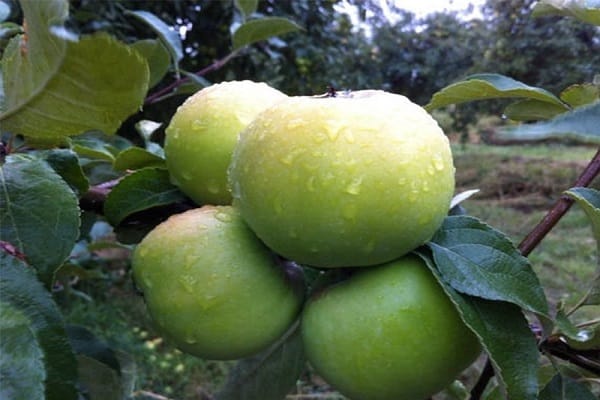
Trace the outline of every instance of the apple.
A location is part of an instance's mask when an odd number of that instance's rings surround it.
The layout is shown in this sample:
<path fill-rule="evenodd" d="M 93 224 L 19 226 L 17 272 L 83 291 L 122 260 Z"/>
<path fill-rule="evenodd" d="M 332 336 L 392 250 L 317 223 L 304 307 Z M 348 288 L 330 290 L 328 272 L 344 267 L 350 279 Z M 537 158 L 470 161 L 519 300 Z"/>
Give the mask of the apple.
<path fill-rule="evenodd" d="M 227 170 L 238 135 L 253 119 L 260 111 L 288 96 L 266 84 L 246 80 L 219 83 L 200 90 L 190 97 L 178 108 L 166 130 L 164 149 L 167 167 L 172 181 L 183 192 L 198 204 L 226 205 L 231 203 L 231 195 L 227 186 Z"/>
<path fill-rule="evenodd" d="M 229 171 L 229 178 L 234 204 L 252 229 L 274 251 L 299 263 L 320 267 L 338 267 L 375 265 L 398 258 L 430 239 L 446 215 L 454 190 L 454 168 L 449 141 L 434 119 L 423 109 L 403 96 L 379 91 L 357 91 L 344 96 L 330 97 L 290 97 L 259 114 L 241 134 L 233 155 Z"/>
<path fill-rule="evenodd" d="M 307 358 L 318 374 L 343 394 L 355 400 L 418 400 L 428 398 L 450 384 L 460 372 L 472 363 L 481 351 L 476 337 L 462 321 L 455 307 L 423 261 L 415 256 L 409 255 L 381 266 L 355 270 L 350 278 L 327 288 L 311 297 L 304 308 L 301 326 L 302 337 Z"/>
<path fill-rule="evenodd" d="M 230 206 L 206 206 L 173 216 L 153 229 L 137 246 L 132 258 L 132 265 L 135 281 L 142 291 L 150 315 L 163 336 L 185 352 L 206 359 L 235 359 L 252 355 L 268 346 L 280 337 L 299 315 L 303 300 L 304 286 L 296 271 L 287 271 L 279 265 L 272 252 L 261 243 L 245 224 L 236 210 Z"/>

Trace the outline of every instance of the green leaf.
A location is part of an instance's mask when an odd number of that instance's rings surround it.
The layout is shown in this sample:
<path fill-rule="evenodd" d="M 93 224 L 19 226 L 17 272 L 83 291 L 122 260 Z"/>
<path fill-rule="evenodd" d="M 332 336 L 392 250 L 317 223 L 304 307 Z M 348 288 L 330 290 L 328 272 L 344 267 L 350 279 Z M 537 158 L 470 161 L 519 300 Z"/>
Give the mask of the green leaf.
<path fill-rule="evenodd" d="M 91 159 L 102 160 L 108 161 L 112 163 L 117 155 L 123 150 L 132 146 L 131 142 L 117 135 L 111 136 L 96 131 L 94 132 L 89 132 L 85 134 L 70 138 L 69 142 L 72 148 L 79 156 Z"/>
<path fill-rule="evenodd" d="M 295 31 L 301 30 L 302 28 L 294 22 L 288 19 L 279 17 L 266 17 L 249 21 L 241 25 L 232 35 L 232 40 L 233 50 L 237 50 L 245 46 L 276 36 Z"/>
<path fill-rule="evenodd" d="M 508 119 L 516 121 L 529 121 L 546 120 L 554 117 L 566 111 L 565 107 L 534 99 L 526 99 L 524 100 L 520 100 L 509 105 L 504 109 L 504 113 Z"/>
<path fill-rule="evenodd" d="M 28 263 L 36 268 L 41 279 L 47 285 L 51 285 L 54 273 L 69 255 L 79 235 L 80 220 L 79 216 L 78 199 L 70 188 L 50 166 L 44 161 L 23 156 L 11 156 L 7 157 L 5 165 L 0 166 L 0 236 L 3 240 L 13 244 L 21 253 L 25 254 Z"/>
<path fill-rule="evenodd" d="M 575 380 L 557 373 L 553 378 L 544 388 L 540 393 L 539 400 L 594 400 L 598 398 L 584 385 Z"/>
<path fill-rule="evenodd" d="M 543 315 L 548 315 L 548 306 L 544 292 L 537 277 L 528 262 L 505 235 L 473 217 L 467 216 L 449 216 L 427 245 L 431 250 L 442 279 L 454 289 L 462 293 L 491 300 L 500 300 L 513 303 L 527 310 Z"/>
<path fill-rule="evenodd" d="M 147 61 L 149 69 L 149 83 L 148 87 L 151 88 L 160 82 L 169 70 L 170 62 L 171 61 L 169 52 L 160 41 L 149 39 L 140 40 L 132 44 L 131 47 L 142 55 Z"/>
<path fill-rule="evenodd" d="M 464 322 L 477 336 L 491 361 L 505 398 L 524 400 L 536 400 L 538 389 L 537 365 L 539 361 L 539 354 L 535 338 L 528 325 L 527 321 L 519 308 L 513 304 L 501 301 L 493 301 L 471 296 L 463 295 L 452 289 L 440 275 L 433 260 L 430 256 L 419 251 L 418 255 L 423 258 L 451 300 L 456 306 Z"/>
<path fill-rule="evenodd" d="M 161 19 L 152 13 L 147 11 L 137 10 L 135 11 L 127 11 L 126 14 L 133 16 L 145 23 L 156 32 L 161 42 L 167 49 L 171 56 L 173 63 L 173 67 L 177 74 L 179 73 L 178 65 L 179 61 L 183 59 L 184 53 L 181 39 L 177 31 L 174 30 Z"/>
<path fill-rule="evenodd" d="M 565 191 L 565 194 L 574 200 L 584 211 L 591 223 L 592 227 L 592 231 L 597 244 L 598 249 L 600 252 L 600 191 L 590 188 L 580 187 L 576 187 Z"/>
<path fill-rule="evenodd" d="M 111 134 L 115 132 L 125 118 L 139 110 L 147 90 L 149 75 L 148 67 L 144 59 L 135 51 L 106 34 L 100 33 L 94 35 L 86 36 L 75 42 L 67 42 L 67 51 L 58 70 L 44 86 L 38 87 L 35 96 L 24 98 L 28 94 L 23 92 L 18 85 L 9 87 L 7 83 L 12 81 L 21 82 L 24 78 L 15 68 L 32 63 L 40 63 L 27 58 L 20 63 L 11 62 L 22 52 L 18 43 L 22 38 L 13 39 L 6 52 L 4 65 L 8 66 L 3 72 L 7 101 L 7 111 L 0 116 L 4 129 L 48 145 L 62 143 L 65 137 L 76 135 L 89 130 L 96 129 Z"/>
<path fill-rule="evenodd" d="M 279 400 L 285 398 L 286 394 L 290 392 L 304 368 L 305 360 L 299 327 L 299 323 L 295 323 L 281 339 L 268 349 L 253 357 L 239 361 L 230 373 L 227 381 L 216 396 L 216 400 L 252 400 L 256 399 L 267 400 Z"/>
<path fill-rule="evenodd" d="M 25 327 L 21 324 L 26 324 L 29 334 L 25 334 L 34 341 L 28 346 L 35 346 L 38 350 L 27 347 L 30 354 L 35 357 L 40 350 L 43 355 L 41 359 L 43 366 L 40 372 L 39 363 L 34 360 L 20 360 L 23 369 L 13 370 L 9 373 L 17 373 L 19 378 L 28 382 L 27 377 L 31 378 L 31 388 L 38 392 L 40 373 L 44 375 L 44 400 L 69 400 L 78 398 L 75 386 L 77 375 L 75 359 L 65 333 L 64 324 L 59 309 L 53 301 L 50 294 L 37 279 L 33 271 L 20 261 L 4 252 L 0 252 L 0 305 L 4 311 L 6 306 L 20 315 L 21 334 Z M 0 335 L 3 348 L 7 349 L 0 358 L 4 363 L 6 357 L 16 360 L 27 356 L 20 352 L 23 348 L 12 347 L 8 342 L 18 346 L 26 338 L 15 338 L 10 331 L 5 331 L 6 323 L 2 322 L 2 331 Z M 3 382 L 0 394 L 5 390 L 3 369 Z M 1 398 L 21 398 L 11 396 L 5 397 Z M 35 399 L 39 397 L 23 397 Z M 14 364 L 9 366 L 14 369 Z"/>
<path fill-rule="evenodd" d="M 497 132 L 498 139 L 513 140 L 521 140 L 525 141 L 542 140 L 553 138 L 578 140 L 582 142 L 593 143 L 600 143 L 600 130 L 597 129 L 600 124 L 600 101 L 590 105 L 579 107 L 569 112 L 565 112 L 550 120 L 531 124 L 524 124 L 513 127 L 506 127 L 500 128 Z"/>
<path fill-rule="evenodd" d="M 497 74 L 476 74 L 468 77 L 461 81 L 448 86 L 435 93 L 430 101 L 424 108 L 429 111 L 439 107 L 471 101 L 502 98 L 521 98 L 534 99 L 555 105 L 557 107 L 563 107 L 565 111 L 569 109 L 562 101 L 551 93 L 543 89 L 530 86 L 505 76 Z"/>
<path fill-rule="evenodd" d="M 127 398 L 123 396 L 121 385 L 121 381 L 118 372 L 105 364 L 89 356 L 78 354 L 77 359 L 79 380 L 90 400 L 121 400 Z"/>
<path fill-rule="evenodd" d="M 42 153 L 45 160 L 63 179 L 71 187 L 73 191 L 80 195 L 84 194 L 89 189 L 89 182 L 81 167 L 76 153 L 69 149 L 54 149 Z"/>
<path fill-rule="evenodd" d="M 2 379 L 2 385 L 0 385 L 0 399 L 42 399 L 44 395 L 44 389 L 45 371 L 43 359 L 43 353 L 30 327 L 31 321 L 21 311 L 0 300 L 0 354 L 0 375 Z"/>
<path fill-rule="evenodd" d="M 158 156 L 146 150 L 139 147 L 131 147 L 119 153 L 114 162 L 113 166 L 117 171 L 135 170 L 147 167 L 166 168 L 166 166 L 164 158 Z"/>
<path fill-rule="evenodd" d="M 235 7 L 239 10 L 242 15 L 244 20 L 246 20 L 250 15 L 256 11 L 258 4 L 258 0 L 234 0 Z"/>
<path fill-rule="evenodd" d="M 562 92 L 561 91 L 560 97 L 563 101 L 573 107 L 578 107 L 596 102 L 600 99 L 600 87 L 594 84 L 577 84 L 570 86 Z"/>
<path fill-rule="evenodd" d="M 126 176 L 112 189 L 105 202 L 104 207 L 105 217 L 115 227 L 129 215 L 146 209 L 176 202 L 185 201 L 186 197 L 170 182 L 168 171 L 163 169 L 151 168 L 145 168 Z"/>
<path fill-rule="evenodd" d="M 535 4 L 531 16 L 538 17 L 550 15 L 557 15 L 570 16 L 595 25 L 600 26 L 600 4 L 595 0 L 542 0 Z"/>

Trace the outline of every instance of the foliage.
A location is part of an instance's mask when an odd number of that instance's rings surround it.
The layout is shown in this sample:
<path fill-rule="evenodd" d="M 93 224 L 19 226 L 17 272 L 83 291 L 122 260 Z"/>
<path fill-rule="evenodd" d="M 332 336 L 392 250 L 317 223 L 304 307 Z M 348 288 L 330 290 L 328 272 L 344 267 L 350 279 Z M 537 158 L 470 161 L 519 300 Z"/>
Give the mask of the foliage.
<path fill-rule="evenodd" d="M 504 112 L 515 121 L 527 121 L 500 132 L 513 140 L 578 137 L 597 143 L 599 92 L 592 76 L 598 55 L 597 28 L 568 18 L 530 19 L 531 0 L 489 2 L 484 10 L 493 28 L 489 37 L 482 22 L 461 23 L 455 15 L 433 15 L 422 21 L 402 12 L 396 24 L 388 24 L 376 2 L 349 2 L 365 15 L 374 30 L 355 35 L 349 16 L 336 11 L 336 1 L 256 2 L 184 1 L 164 2 L 142 1 L 102 2 L 79 0 L 70 5 L 66 0 L 39 1 L 22 0 L 18 3 L 0 1 L 0 22 L 0 41 L 2 48 L 2 84 L 0 88 L 0 188 L 0 308 L 2 397 L 62 399 L 89 398 L 117 399 L 131 396 L 134 384 L 131 359 L 103 344 L 86 328 L 66 326 L 55 293 L 61 287 L 71 296 L 90 297 L 69 288 L 72 280 L 93 280 L 106 274 L 78 260 L 78 251 L 89 252 L 99 245 L 89 240 L 95 229 L 112 223 L 119 243 L 106 244 L 107 248 L 130 250 L 147 231 L 169 215 L 196 206 L 168 181 L 161 144 L 161 128 L 183 97 L 214 81 L 248 78 L 272 82 L 291 94 L 322 92 L 325 86 L 382 87 L 407 94 L 430 109 L 483 99 L 517 99 Z M 575 306 L 567 310 L 560 304 L 550 306 L 527 257 L 573 202 L 580 206 L 590 219 L 595 240 L 599 243 L 600 193 L 586 187 L 600 170 L 598 155 L 574 184 L 518 247 L 506 235 L 471 216 L 450 215 L 431 241 L 418 249 L 467 324 L 479 338 L 490 360 L 472 391 L 473 398 L 593 399 L 589 386 L 600 373 L 598 319 L 575 324 L 571 316 L 581 308 L 600 304 L 598 278 Z M 267 386 L 273 399 L 285 395 L 305 366 L 295 324 L 279 342 L 262 354 L 239 362 L 216 398 L 263 398 Z M 583 7 L 577 2 L 559 3 L 549 0 L 536 7 L 537 15 L 559 12 L 597 25 L 597 7 Z M 552 362 L 551 379 L 537 380 L 540 355 Z M 527 43 L 498 39 L 507 33 L 527 33 Z M 577 367 L 577 380 L 564 373 L 564 360 Z M 487 46 L 483 64 L 474 63 L 475 51 Z M 494 69 L 500 74 L 466 75 L 483 67 Z M 562 59 L 546 60 L 546 53 L 565 55 Z M 588 63 L 575 61 L 586 53 Z M 303 34 L 286 35 L 303 27 Z M 278 385 L 270 385 L 275 373 Z"/>

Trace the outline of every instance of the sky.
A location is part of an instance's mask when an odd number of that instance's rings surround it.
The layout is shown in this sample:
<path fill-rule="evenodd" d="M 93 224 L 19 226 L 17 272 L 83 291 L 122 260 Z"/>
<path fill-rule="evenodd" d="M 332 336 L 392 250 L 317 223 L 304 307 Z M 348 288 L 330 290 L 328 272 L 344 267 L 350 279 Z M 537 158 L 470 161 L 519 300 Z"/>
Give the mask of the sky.
<path fill-rule="evenodd" d="M 482 0 L 404 0 L 380 0 L 381 7 L 385 10 L 386 6 L 386 3 L 394 3 L 397 7 L 406 9 L 414 13 L 419 17 L 421 17 L 433 12 L 445 11 L 460 11 L 465 10 L 469 7 L 469 3 L 473 5 L 473 16 L 481 15 L 479 14 L 478 7 L 485 2 Z"/>

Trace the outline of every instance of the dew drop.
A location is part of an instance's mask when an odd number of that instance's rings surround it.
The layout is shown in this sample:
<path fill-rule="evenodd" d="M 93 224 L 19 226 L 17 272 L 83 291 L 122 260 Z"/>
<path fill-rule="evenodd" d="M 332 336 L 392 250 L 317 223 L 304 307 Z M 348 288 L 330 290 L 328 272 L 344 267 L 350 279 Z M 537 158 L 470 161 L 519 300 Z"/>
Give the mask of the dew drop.
<path fill-rule="evenodd" d="M 440 155 L 436 155 L 433 159 L 433 166 L 437 171 L 441 171 L 444 170 L 444 163 Z"/>
<path fill-rule="evenodd" d="M 197 131 L 204 129 L 205 129 L 206 125 L 202 120 L 196 119 L 198 120 L 194 120 L 191 125 L 192 126 L 192 130 Z"/>
<path fill-rule="evenodd" d="M 220 189 L 219 185 L 216 181 L 212 180 L 207 183 L 206 187 L 209 193 L 215 194 L 219 193 Z"/>
<path fill-rule="evenodd" d="M 308 191 L 313 192 L 315 191 L 315 178 L 316 177 L 312 176 L 307 180 L 306 185 L 306 187 Z"/>
<path fill-rule="evenodd" d="M 189 293 L 193 293 L 194 289 L 194 285 L 196 284 L 197 280 L 193 276 L 189 275 L 181 275 L 178 279 L 184 290 Z"/>
<path fill-rule="evenodd" d="M 294 129 L 303 125 L 304 125 L 304 120 L 300 118 L 290 120 L 287 124 L 287 128 L 290 129 Z"/>
<path fill-rule="evenodd" d="M 229 213 L 224 211 L 218 210 L 215 214 L 215 218 L 220 221 L 226 223 L 231 222 L 233 219 L 232 215 Z"/>
<path fill-rule="evenodd" d="M 358 177 L 355 177 L 345 189 L 345 192 L 352 195 L 358 195 L 360 192 L 361 187 L 363 178 L 362 176 Z"/>
<path fill-rule="evenodd" d="M 273 206 L 274 210 L 277 215 L 281 215 L 283 212 L 283 207 L 281 198 L 278 196 L 277 196 L 274 201 Z"/>
<path fill-rule="evenodd" d="M 371 239 L 364 248 L 364 250 L 366 254 L 370 254 L 374 251 L 375 247 L 376 244 L 375 239 Z"/>
<path fill-rule="evenodd" d="M 436 170 L 435 169 L 432 165 L 431 165 L 427 167 L 427 174 L 432 175 L 434 175 Z"/>
<path fill-rule="evenodd" d="M 192 176 L 190 172 L 186 171 L 184 171 L 183 173 L 182 171 L 181 177 L 183 180 L 188 181 L 192 180 Z"/>
<path fill-rule="evenodd" d="M 196 343 L 197 343 L 197 339 L 196 339 L 194 334 L 193 333 L 189 333 L 185 335 L 184 341 L 188 344 L 192 345 Z"/>

